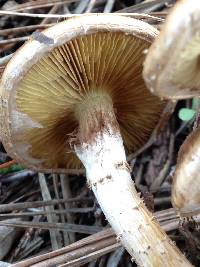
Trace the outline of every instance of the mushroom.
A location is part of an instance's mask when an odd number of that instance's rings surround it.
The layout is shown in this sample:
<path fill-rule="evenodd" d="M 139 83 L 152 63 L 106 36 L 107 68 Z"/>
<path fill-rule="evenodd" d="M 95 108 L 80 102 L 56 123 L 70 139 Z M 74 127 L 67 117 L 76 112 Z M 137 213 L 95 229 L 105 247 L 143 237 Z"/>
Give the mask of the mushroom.
<path fill-rule="evenodd" d="M 185 258 L 162 230 L 152 215 L 147 209 L 135 189 L 131 178 L 129 165 L 126 160 L 124 145 L 127 151 L 135 150 L 145 143 L 156 126 L 166 104 L 148 92 L 142 79 L 142 74 L 143 51 L 148 47 L 157 34 L 157 30 L 145 23 L 134 19 L 118 15 L 94 14 L 79 17 L 62 22 L 40 33 L 34 34 L 31 39 L 17 52 L 7 66 L 1 80 L 1 114 L 3 143 L 9 154 L 19 162 L 32 169 L 48 172 L 66 172 L 68 168 L 80 168 L 82 163 L 86 170 L 87 180 L 95 195 L 106 217 L 116 233 L 117 237 L 140 266 L 164 266 L 167 261 L 168 266 L 191 266 Z"/>
<path fill-rule="evenodd" d="M 171 195 L 173 205 L 182 216 L 191 216 L 195 215 L 196 211 L 198 211 L 200 206 L 200 127 L 199 127 L 188 136 L 182 145 L 179 151 L 177 163 L 175 173 L 173 178 L 172 193 L 172 197 Z"/>
<path fill-rule="evenodd" d="M 161 32 L 158 37 L 149 49 L 148 54 L 145 60 L 143 74 L 147 86 L 151 91 L 151 92 L 163 98 L 172 99 L 182 99 L 200 95 L 200 78 L 199 73 L 200 63 L 199 59 L 200 51 L 200 7 L 199 0 L 192 0 L 192 4 L 190 0 L 183 0 L 177 2 L 169 16 L 168 16 L 164 25 L 161 30 Z"/>
<path fill-rule="evenodd" d="M 200 66 L 200 17 L 200 7 L 199 0 L 189 1 L 191 0 L 182 0 L 177 3 L 168 17 L 164 25 L 160 34 L 151 47 L 145 60 L 143 74 L 146 83 L 150 90 L 158 96 L 170 99 L 182 99 L 194 97 L 200 95 L 200 78 L 199 74 Z M 199 207 L 200 201 L 200 128 L 198 128 L 187 137 L 182 146 L 179 152 L 172 188 L 172 205 L 183 215 L 189 215 Z"/>

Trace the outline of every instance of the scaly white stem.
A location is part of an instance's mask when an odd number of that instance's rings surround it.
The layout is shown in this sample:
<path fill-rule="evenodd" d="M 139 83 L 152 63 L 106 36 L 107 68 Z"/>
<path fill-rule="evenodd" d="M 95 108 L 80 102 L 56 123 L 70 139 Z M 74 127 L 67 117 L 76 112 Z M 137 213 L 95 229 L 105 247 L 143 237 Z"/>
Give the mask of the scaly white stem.
<path fill-rule="evenodd" d="M 80 104 L 75 108 L 75 115 L 79 124 L 79 131 L 77 136 L 78 142 L 75 147 L 75 152 L 86 168 L 88 183 L 92 189 L 107 219 L 117 235 L 117 239 L 121 242 L 131 255 L 135 259 L 139 266 L 148 267 L 174 266 L 177 267 L 191 266 L 185 258 L 162 230 L 151 213 L 147 209 L 135 189 L 134 184 L 131 178 L 129 166 L 126 159 L 123 143 L 120 133 L 119 126 L 114 111 L 112 99 L 106 92 L 102 90 L 89 92 Z"/>
<path fill-rule="evenodd" d="M 192 266 L 185 258 L 162 230 L 151 213 L 146 208 L 135 189 L 130 174 L 129 167 L 127 163 L 124 149 L 122 139 L 118 131 L 114 130 L 110 126 L 98 134 L 91 144 L 85 143 L 76 148 L 76 153 L 86 168 L 88 182 L 92 189 L 106 217 L 117 235 L 117 238 L 124 246 L 136 261 L 139 266 L 151 267 L 166 266 L 177 266 L 175 267 Z"/>

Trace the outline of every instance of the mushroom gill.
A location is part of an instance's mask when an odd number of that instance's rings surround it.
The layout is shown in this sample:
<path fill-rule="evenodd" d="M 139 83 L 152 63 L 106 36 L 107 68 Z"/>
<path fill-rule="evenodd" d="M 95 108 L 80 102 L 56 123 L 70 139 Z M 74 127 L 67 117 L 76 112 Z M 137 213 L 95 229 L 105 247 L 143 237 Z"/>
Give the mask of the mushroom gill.
<path fill-rule="evenodd" d="M 18 86 L 16 96 L 17 110 L 21 113 L 28 115 L 34 121 L 42 126 L 38 128 L 27 128 L 15 134 L 14 138 L 17 144 L 18 135 L 21 142 L 23 134 L 25 143 L 30 145 L 28 151 L 31 158 L 42 160 L 44 169 L 71 168 L 78 168 L 82 164 L 70 148 L 70 141 L 75 136 L 78 125 L 75 115 L 75 107 L 81 103 L 91 92 L 103 90 L 111 97 L 116 117 L 119 123 L 120 129 L 126 150 L 131 152 L 136 150 L 146 142 L 156 125 L 165 104 L 154 96 L 150 94 L 146 88 L 142 78 L 142 66 L 144 58 L 143 52 L 149 45 L 149 43 L 132 35 L 127 35 L 121 32 L 99 32 L 78 37 L 56 48 L 39 60 L 26 74 Z"/>

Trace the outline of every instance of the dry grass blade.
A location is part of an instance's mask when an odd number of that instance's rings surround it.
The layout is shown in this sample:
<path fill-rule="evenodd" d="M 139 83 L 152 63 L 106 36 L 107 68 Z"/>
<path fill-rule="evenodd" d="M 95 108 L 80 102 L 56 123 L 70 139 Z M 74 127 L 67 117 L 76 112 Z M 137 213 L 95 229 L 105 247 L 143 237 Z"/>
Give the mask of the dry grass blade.
<path fill-rule="evenodd" d="M 136 4 L 132 6 L 122 9 L 116 12 L 122 13 L 120 12 L 138 12 L 147 13 L 155 11 L 163 7 L 171 4 L 174 3 L 174 0 L 151 0 L 153 1 L 145 2 L 147 1 L 137 4 Z"/>
<path fill-rule="evenodd" d="M 88 13 L 90 13 L 95 6 L 97 2 L 97 0 L 90 0 L 87 8 L 85 12 Z"/>
<path fill-rule="evenodd" d="M 48 267 L 59 266 L 60 264 L 64 264 L 69 262 L 77 265 L 62 265 L 65 266 L 80 266 L 83 262 L 84 258 L 84 263 L 89 261 L 93 261 L 96 257 L 97 259 L 101 254 L 102 244 L 104 249 L 104 253 L 108 253 L 110 246 L 113 246 L 113 250 L 121 246 L 117 242 L 116 238 L 111 228 L 110 229 L 104 230 L 98 233 L 83 239 L 68 246 L 62 249 L 55 251 L 42 255 L 14 264 L 13 267 L 26 267 L 30 266 L 39 267 Z M 166 231 L 170 231 L 178 228 L 180 218 L 178 216 L 173 209 L 169 209 L 155 213 L 154 214 L 155 216 L 161 224 L 162 228 Z M 195 218 L 196 223 L 200 223 L 200 213 Z M 91 258 L 91 252 L 93 253 Z"/>
<path fill-rule="evenodd" d="M 115 3 L 115 0 L 108 0 L 106 4 L 103 12 L 106 13 L 107 13 L 111 12 Z"/>
<path fill-rule="evenodd" d="M 6 256 L 10 249 L 12 245 L 20 235 L 21 234 L 21 230 L 19 228 L 15 228 L 4 226 L 0 226 L 0 260 L 4 259 L 5 255 Z M 7 220 L 7 222 L 16 223 L 18 223 L 20 219 L 10 219 L 12 220 Z"/>
<path fill-rule="evenodd" d="M 2 177 L 0 177 L 0 179 L 1 183 L 5 185 L 6 184 L 8 184 L 12 182 L 21 181 L 24 179 L 29 178 L 33 178 L 36 174 L 36 172 L 29 170 L 25 170 L 27 169 L 16 172 L 7 174 Z"/>
<path fill-rule="evenodd" d="M 59 178 L 57 174 L 53 174 L 52 176 L 53 180 L 53 184 L 55 195 L 57 199 L 60 199 L 59 192 Z M 63 244 L 64 246 L 68 245 L 73 242 L 70 242 L 70 238 L 69 235 L 71 235 L 67 232 L 65 230 L 62 234 Z M 60 214 L 59 218 L 62 223 L 66 223 L 65 216 L 64 214 L 60 213 Z M 59 211 L 62 211 L 63 207 L 62 203 L 61 205 L 60 203 L 58 206 Z M 74 222 L 69 222 L 72 223 Z"/>
<path fill-rule="evenodd" d="M 36 9 L 40 8 L 49 7 L 50 7 L 56 4 L 57 5 L 63 5 L 63 4 L 76 2 L 79 0 L 61 0 L 63 1 L 57 0 L 51 0 L 50 2 L 42 0 L 39 0 L 35 1 L 28 1 L 28 3 L 19 4 L 15 6 L 15 4 L 13 7 L 6 9 L 9 11 L 20 11 Z"/>
<path fill-rule="evenodd" d="M 36 211 L 32 212 L 14 213 L 4 214 L 0 214 L 0 219 L 17 218 L 31 216 L 45 215 L 46 216 L 50 214 L 58 214 L 56 215 L 71 213 L 86 213 L 94 211 L 94 208 L 92 207 L 90 208 L 67 208 L 63 210 L 56 210 L 48 212 L 46 211 Z"/>
<path fill-rule="evenodd" d="M 75 10 L 74 11 L 75 14 L 78 14 L 83 13 L 87 6 L 89 2 L 89 0 L 80 0 L 80 1 Z"/>
<path fill-rule="evenodd" d="M 72 196 L 71 187 L 70 189 L 69 177 L 67 175 L 63 174 L 60 175 L 61 188 L 62 194 L 64 199 L 70 199 Z M 68 213 L 67 215 L 66 213 L 66 218 L 68 223 L 72 223 L 73 225 L 74 221 L 73 215 Z M 75 241 L 75 237 L 74 233 L 70 233 L 69 236 L 70 243 L 76 242 Z M 70 208 L 69 203 L 64 203 L 64 205 L 66 209 Z"/>
<path fill-rule="evenodd" d="M 50 14 L 40 14 L 22 13 L 11 11 L 1 11 L 0 9 L 0 15 L 6 14 L 11 15 L 24 16 L 31 17 L 44 18 L 45 23 L 46 23 L 46 19 L 69 18 L 74 17 L 82 15 L 82 16 L 85 14 L 68 14 L 64 15 Z M 6 36 L 9 33 L 29 31 L 36 29 L 42 29 L 52 25 L 54 24 L 45 24 L 41 23 L 41 25 L 33 25 L 27 26 L 8 29 L 2 30 L 0 30 L 0 35 Z M 134 18 L 144 20 L 148 20 L 146 21 L 151 24 L 155 24 L 165 21 L 161 18 L 145 14 L 129 13 L 121 13 L 120 15 L 133 17 Z M 25 36 L 12 38 L 1 40 L 0 41 L 0 45 L 14 44 L 15 43 L 27 41 L 31 36 L 30 34 L 29 36 Z M 80 169 L 79 171 L 74 170 L 75 175 L 76 174 L 80 173 L 81 175 L 85 171 Z M 5 61 L 3 57 L 1 60 L 0 58 L 0 64 L 1 66 L 1 61 Z M 73 170 L 69 172 L 72 174 Z M 103 11 L 106 12 L 108 11 Z M 114 14 L 116 13 L 111 13 Z M 7 60 L 6 63 L 8 62 Z"/>
<path fill-rule="evenodd" d="M 70 202 L 76 202 L 89 201 L 93 200 L 90 198 L 82 198 L 76 197 L 78 198 L 64 199 L 57 200 L 43 201 L 39 201 L 29 202 L 19 203 L 1 204 L 0 207 L 0 213 L 7 212 L 15 210 L 21 210 L 29 208 L 34 208 L 43 207 L 51 205 L 56 205 L 61 203 Z"/>
<path fill-rule="evenodd" d="M 59 15 L 55 14 L 46 14 L 28 13 L 23 13 L 11 11 L 6 11 L 0 10 L 0 15 L 5 15 L 20 16 L 38 18 L 50 18 L 55 19 L 64 18 L 68 18 L 80 16 L 84 16 L 84 14 L 68 14 L 62 15 L 64 14 Z M 164 20 L 161 18 L 160 18 L 146 14 L 136 13 L 120 13 L 121 16 L 128 16 L 139 19 L 153 19 L 159 22 L 163 22 Z M 112 15 L 114 14 L 119 15 L 118 13 L 112 13 Z M 94 12 L 93 14 L 95 14 Z"/>
<path fill-rule="evenodd" d="M 116 267 L 118 266 L 122 256 L 123 256 L 123 255 L 125 251 L 126 250 L 122 247 L 121 247 L 117 249 L 111 254 L 111 255 L 108 260 L 107 265 L 107 267 Z"/>
<path fill-rule="evenodd" d="M 52 7 L 48 13 L 49 14 L 54 14 L 58 13 L 60 6 L 59 4 L 56 4 L 53 6 Z M 41 25 L 48 23 L 51 21 L 51 18 L 44 18 L 40 24 Z M 71 12 L 67 12 L 65 13 L 69 13 Z"/>
<path fill-rule="evenodd" d="M 151 12 L 151 15 L 157 17 L 159 17 L 165 19 L 167 17 L 168 13 L 169 12 L 163 11 L 159 12 Z"/>
<path fill-rule="evenodd" d="M 3 45 L 11 43 L 22 42 L 27 41 L 29 37 L 24 36 L 24 37 L 11 38 L 9 39 L 4 40 L 0 40 L 0 45 Z"/>
<path fill-rule="evenodd" d="M 77 267 L 87 263 L 95 259 L 100 257 L 101 256 L 111 252 L 112 251 L 119 247 L 119 244 L 117 243 L 103 248 L 97 251 L 90 253 L 86 255 L 84 255 L 78 258 L 67 262 L 67 263 L 59 265 L 59 267 Z M 39 265 L 37 266 L 39 267 Z"/>
<path fill-rule="evenodd" d="M 8 62 L 12 57 L 14 53 L 11 54 L 6 56 L 5 56 L 1 58 L 0 59 L 0 66 L 7 64 Z M 1 73 L 1 69 L 0 71 Z"/>
<path fill-rule="evenodd" d="M 59 250 L 50 252 L 43 255 L 37 256 L 33 258 L 14 264 L 13 267 L 19 267 L 38 266 L 42 267 L 43 266 L 47 267 L 52 266 L 58 266 L 58 264 L 61 264 L 66 262 L 70 259 L 71 260 L 76 259 L 76 252 L 78 252 L 80 258 L 80 251 L 82 254 L 82 256 L 86 255 L 105 247 L 116 244 L 116 239 L 111 229 L 108 229 L 83 239 L 72 244 Z M 120 246 L 120 244 L 117 245 Z"/>
<path fill-rule="evenodd" d="M 102 230 L 103 228 L 104 227 L 92 226 L 76 224 L 60 223 L 36 222 L 38 223 L 25 221 L 15 223 L 4 221 L 0 221 L 0 225 L 5 226 L 17 227 L 26 228 L 33 227 L 31 228 L 44 229 L 48 229 L 46 230 L 54 229 L 62 231 L 76 232 L 80 233 L 89 234 L 93 234 L 98 232 Z"/>
<path fill-rule="evenodd" d="M 159 174 L 155 179 L 151 185 L 150 190 L 152 192 L 156 192 L 158 191 L 166 176 L 167 172 L 168 172 L 172 161 L 174 149 L 174 143 L 175 137 L 174 139 L 174 134 L 171 134 L 170 138 L 169 147 L 168 158 L 164 166 L 164 167 Z"/>
<path fill-rule="evenodd" d="M 6 36 L 10 34 L 25 32 L 31 31 L 33 30 L 44 29 L 51 26 L 56 25 L 53 23 L 49 24 L 35 25 L 29 25 L 20 27 L 12 28 L 11 28 L 0 30 L 0 35 L 2 36 Z"/>
<path fill-rule="evenodd" d="M 22 250 L 18 256 L 19 261 L 20 260 L 24 259 L 24 258 L 29 256 L 31 253 L 32 252 L 36 249 L 37 250 L 39 250 L 41 246 L 44 242 L 42 238 L 40 237 L 36 237 L 32 240 L 31 241 L 28 245 L 27 243 L 27 247 L 26 245 L 25 249 Z"/>
<path fill-rule="evenodd" d="M 43 200 L 47 200 L 45 201 L 51 200 L 51 196 L 47 185 L 45 175 L 40 173 L 39 174 L 39 183 L 41 188 L 41 192 L 42 194 Z M 49 231 L 51 240 L 52 248 L 54 250 L 62 247 L 61 239 L 61 235 L 60 235 L 59 231 L 53 229 Z M 52 206 L 48 206 L 44 209 L 48 212 L 47 217 L 47 221 L 52 224 L 52 223 L 56 225 L 57 221 L 57 218 L 55 214 L 54 213 L 50 213 L 54 211 L 54 207 Z"/>
<path fill-rule="evenodd" d="M 172 208 L 170 209 L 169 209 L 161 211 L 155 213 L 156 217 L 159 221 L 161 223 L 163 221 L 171 220 L 175 219 L 179 219 L 179 217 L 176 212 L 175 212 L 173 208 Z"/>

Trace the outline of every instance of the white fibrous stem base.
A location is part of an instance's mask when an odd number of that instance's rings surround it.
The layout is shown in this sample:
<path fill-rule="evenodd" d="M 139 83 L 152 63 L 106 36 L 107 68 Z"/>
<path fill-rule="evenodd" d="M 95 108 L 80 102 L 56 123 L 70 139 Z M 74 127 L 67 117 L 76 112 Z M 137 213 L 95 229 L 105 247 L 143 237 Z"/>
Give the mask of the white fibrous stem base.
<path fill-rule="evenodd" d="M 88 183 L 92 189 L 107 219 L 117 235 L 117 240 L 121 242 L 139 266 L 149 267 L 174 266 L 191 266 L 190 264 L 162 230 L 151 213 L 147 209 L 135 189 L 134 184 L 131 178 L 129 166 L 126 161 L 125 153 L 122 140 L 119 131 L 108 126 L 101 131 L 101 133 L 97 133 L 95 139 L 90 143 L 83 143 L 75 148 L 76 154 L 85 166 Z"/>

